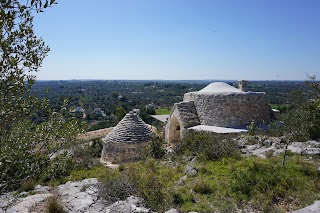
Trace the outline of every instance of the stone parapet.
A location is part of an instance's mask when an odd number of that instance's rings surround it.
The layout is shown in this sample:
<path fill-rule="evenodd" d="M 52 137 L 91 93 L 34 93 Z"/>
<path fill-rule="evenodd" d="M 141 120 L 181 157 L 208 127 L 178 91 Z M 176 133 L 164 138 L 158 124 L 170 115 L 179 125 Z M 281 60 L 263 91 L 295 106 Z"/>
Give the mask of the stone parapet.
<path fill-rule="evenodd" d="M 113 127 L 109 127 L 111 128 L 108 128 L 92 131 L 80 134 L 79 134 L 78 138 L 84 140 L 91 140 L 97 138 L 102 138 L 106 136 L 106 135 L 112 131 Z"/>

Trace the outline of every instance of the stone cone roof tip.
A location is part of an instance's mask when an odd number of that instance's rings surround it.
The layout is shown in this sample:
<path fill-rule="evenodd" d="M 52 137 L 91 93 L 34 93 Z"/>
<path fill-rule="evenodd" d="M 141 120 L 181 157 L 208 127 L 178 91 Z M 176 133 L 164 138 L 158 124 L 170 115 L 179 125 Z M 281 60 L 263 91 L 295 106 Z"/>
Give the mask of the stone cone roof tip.
<path fill-rule="evenodd" d="M 242 91 L 226 83 L 222 82 L 213 82 L 215 83 L 211 83 L 199 91 L 197 92 L 200 93 L 241 93 Z"/>
<path fill-rule="evenodd" d="M 137 114 L 133 112 L 129 112 L 115 127 L 103 140 L 105 142 L 128 143 L 141 143 L 150 141 L 152 135 L 155 135 L 155 133 Z"/>

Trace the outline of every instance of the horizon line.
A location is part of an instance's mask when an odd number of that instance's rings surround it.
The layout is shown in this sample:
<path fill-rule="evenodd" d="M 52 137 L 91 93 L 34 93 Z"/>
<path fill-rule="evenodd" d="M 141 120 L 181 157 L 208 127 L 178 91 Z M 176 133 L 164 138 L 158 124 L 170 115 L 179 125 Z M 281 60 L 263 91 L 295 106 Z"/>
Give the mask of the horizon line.
<path fill-rule="evenodd" d="M 36 79 L 36 81 L 238 81 L 242 80 L 251 81 L 307 81 L 307 79 L 301 80 L 277 80 L 273 79 L 263 80 L 251 79 L 253 80 L 241 79 L 236 79 L 238 80 L 232 79 Z"/>

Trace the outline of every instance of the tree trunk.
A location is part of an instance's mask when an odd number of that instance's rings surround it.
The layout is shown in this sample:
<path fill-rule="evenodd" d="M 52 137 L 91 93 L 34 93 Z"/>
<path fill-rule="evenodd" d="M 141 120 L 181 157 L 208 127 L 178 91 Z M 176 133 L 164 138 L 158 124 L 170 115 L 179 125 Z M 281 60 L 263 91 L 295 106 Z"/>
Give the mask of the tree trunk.
<path fill-rule="evenodd" d="M 283 157 L 282 162 L 282 167 L 284 167 L 285 163 L 286 156 L 288 145 L 288 143 L 286 143 L 286 144 Z"/>

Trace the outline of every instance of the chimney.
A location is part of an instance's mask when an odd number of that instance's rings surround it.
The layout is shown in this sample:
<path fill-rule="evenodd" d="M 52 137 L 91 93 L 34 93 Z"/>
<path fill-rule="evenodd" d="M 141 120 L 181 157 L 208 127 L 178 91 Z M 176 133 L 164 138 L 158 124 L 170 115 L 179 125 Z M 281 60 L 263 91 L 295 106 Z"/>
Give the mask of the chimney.
<path fill-rule="evenodd" d="M 239 90 L 246 92 L 248 91 L 248 81 L 246 80 L 239 80 L 238 82 L 238 86 Z"/>

